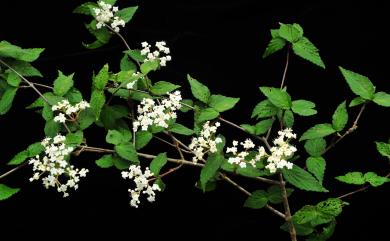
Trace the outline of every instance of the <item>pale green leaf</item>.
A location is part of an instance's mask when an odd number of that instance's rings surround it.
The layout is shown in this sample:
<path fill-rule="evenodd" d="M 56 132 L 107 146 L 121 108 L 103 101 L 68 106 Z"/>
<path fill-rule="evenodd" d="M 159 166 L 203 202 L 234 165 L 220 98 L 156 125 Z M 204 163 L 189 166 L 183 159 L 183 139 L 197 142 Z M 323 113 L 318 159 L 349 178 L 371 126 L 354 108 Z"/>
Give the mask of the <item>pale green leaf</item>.
<path fill-rule="evenodd" d="M 277 114 L 278 110 L 279 109 L 268 100 L 265 100 L 258 103 L 253 110 L 251 117 L 252 118 L 256 117 L 258 118 L 262 118 L 271 117 Z"/>
<path fill-rule="evenodd" d="M 378 176 L 376 173 L 372 172 L 368 172 L 364 174 L 364 178 L 366 182 L 368 182 L 371 186 L 376 187 L 380 186 L 390 181 L 390 179 L 386 177 Z"/>
<path fill-rule="evenodd" d="M 366 102 L 367 101 L 359 96 L 357 97 L 356 97 L 350 102 L 349 107 L 352 107 L 360 105 Z"/>
<path fill-rule="evenodd" d="M 28 62 L 32 62 L 36 60 L 44 50 L 43 48 L 31 48 L 23 49 L 6 41 L 1 41 L 0 44 L 0 57 L 5 57 L 14 58 L 14 59 Z"/>
<path fill-rule="evenodd" d="M 301 39 L 303 35 L 303 30 L 299 24 L 286 24 L 280 23 L 279 34 L 280 37 L 290 42 L 291 43 L 293 43 Z"/>
<path fill-rule="evenodd" d="M 98 120 L 100 119 L 100 114 L 105 103 L 106 99 L 104 92 L 101 90 L 94 89 L 92 92 L 90 100 L 90 107 L 93 112 L 97 121 Z"/>
<path fill-rule="evenodd" d="M 390 158 L 390 143 L 378 142 L 376 142 L 376 146 L 377 150 L 381 155 L 386 157 L 389 158 Z"/>
<path fill-rule="evenodd" d="M 125 23 L 128 23 L 130 21 L 137 10 L 138 8 L 138 6 L 133 6 L 135 7 L 129 7 L 121 9 L 117 12 L 116 11 L 115 16 L 117 16 L 121 19 L 125 21 Z"/>
<path fill-rule="evenodd" d="M 349 70 L 339 67 L 340 70 L 343 76 L 347 82 L 353 93 L 354 93 L 367 100 L 371 100 L 374 98 L 375 88 L 375 87 L 369 79 L 369 78 Z"/>
<path fill-rule="evenodd" d="M 193 130 L 188 128 L 181 124 L 177 123 L 173 123 L 169 128 L 169 132 L 170 130 L 171 132 L 183 135 L 193 135 L 194 133 L 194 131 Z"/>
<path fill-rule="evenodd" d="M 310 139 L 306 141 L 304 147 L 307 152 L 310 156 L 316 157 L 320 157 L 324 152 L 326 148 L 326 140 L 323 138 L 317 138 L 313 139 Z"/>
<path fill-rule="evenodd" d="M 68 76 L 64 75 L 61 71 L 58 71 L 58 76 L 54 82 L 53 84 L 54 90 L 53 89 L 54 94 L 59 96 L 63 96 L 72 88 L 74 83 L 73 78 L 74 73 Z"/>
<path fill-rule="evenodd" d="M 331 124 L 325 123 L 323 124 L 318 124 L 310 128 L 305 132 L 302 135 L 300 139 L 300 141 L 310 139 L 314 139 L 324 137 L 336 132 L 336 130 L 334 130 Z"/>
<path fill-rule="evenodd" d="M 278 37 L 273 37 L 268 44 L 266 49 L 262 57 L 265 58 L 274 53 L 282 49 L 286 45 L 286 41 L 282 38 Z"/>
<path fill-rule="evenodd" d="M 101 158 L 95 161 L 96 165 L 100 167 L 101 168 L 109 168 L 113 166 L 114 166 L 113 156 L 110 154 L 108 154 L 101 157 Z"/>
<path fill-rule="evenodd" d="M 134 163 L 139 163 L 138 156 L 136 151 L 134 147 L 131 143 L 121 143 L 123 144 L 116 145 L 114 149 L 115 149 L 116 153 L 121 157 Z"/>
<path fill-rule="evenodd" d="M 336 176 L 338 177 L 334 177 L 339 181 L 349 184 L 361 185 L 365 183 L 365 180 L 363 174 L 360 172 L 350 172 L 342 176 Z"/>
<path fill-rule="evenodd" d="M 4 200 L 9 198 L 15 194 L 20 191 L 20 188 L 12 188 L 7 186 L 3 184 L 0 184 L 0 201 Z"/>
<path fill-rule="evenodd" d="M 168 93 L 169 92 L 171 92 L 176 89 L 180 87 L 180 85 L 176 85 L 169 82 L 164 81 L 161 81 L 157 82 L 152 86 L 150 90 L 153 94 L 158 95 L 164 95 Z"/>
<path fill-rule="evenodd" d="M 284 109 L 290 109 L 291 105 L 292 105 L 291 100 L 291 98 L 287 92 L 279 89 L 280 88 L 268 87 L 260 87 L 260 91 L 268 98 L 271 103 L 277 107 Z"/>
<path fill-rule="evenodd" d="M 374 102 L 379 105 L 386 107 L 390 107 L 390 94 L 388 94 L 385 92 L 378 92 L 374 94 L 373 102 Z"/>
<path fill-rule="evenodd" d="M 208 108 L 201 110 L 199 113 L 198 119 L 197 120 L 199 123 L 210 120 L 217 118 L 219 115 L 219 113 L 215 110 L 212 108 Z"/>
<path fill-rule="evenodd" d="M 322 60 L 319 54 L 319 51 L 315 45 L 309 41 L 306 37 L 302 37 L 302 38 L 297 41 L 298 42 L 293 43 L 292 48 L 295 54 L 299 56 L 304 59 L 309 61 L 316 65 L 325 69 L 325 65 Z"/>
<path fill-rule="evenodd" d="M 239 98 L 225 97 L 227 96 L 219 95 L 211 95 L 209 101 L 209 106 L 213 108 L 217 111 L 219 112 L 223 112 L 227 110 L 231 109 L 236 105 L 239 100 Z"/>
<path fill-rule="evenodd" d="M 264 134 L 270 129 L 272 125 L 274 120 L 271 117 L 270 119 L 266 119 L 261 121 L 256 124 L 254 128 L 255 128 L 255 135 L 260 135 Z"/>
<path fill-rule="evenodd" d="M 315 107 L 315 103 L 305 100 L 294 100 L 296 101 L 292 101 L 292 105 L 291 108 L 293 112 L 299 115 L 304 116 L 309 116 L 314 115 L 318 112 L 314 109 Z"/>
<path fill-rule="evenodd" d="M 348 114 L 346 105 L 346 101 L 344 101 L 338 106 L 334 113 L 332 117 L 332 125 L 335 130 L 338 131 L 338 132 L 343 130 L 348 121 Z"/>

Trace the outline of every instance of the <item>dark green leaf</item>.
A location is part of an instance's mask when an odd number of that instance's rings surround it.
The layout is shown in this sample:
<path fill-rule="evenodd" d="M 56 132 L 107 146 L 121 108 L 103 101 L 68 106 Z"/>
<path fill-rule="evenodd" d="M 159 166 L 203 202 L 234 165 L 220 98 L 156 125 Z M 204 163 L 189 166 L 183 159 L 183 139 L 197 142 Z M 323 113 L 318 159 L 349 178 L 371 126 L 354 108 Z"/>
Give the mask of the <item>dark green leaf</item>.
<path fill-rule="evenodd" d="M 52 137 L 56 136 L 59 132 L 61 128 L 60 124 L 56 122 L 53 121 L 55 120 L 50 120 L 45 123 L 44 132 L 47 137 Z"/>
<path fill-rule="evenodd" d="M 283 202 L 283 198 L 281 189 L 279 185 L 271 185 L 267 190 L 267 197 L 269 201 L 270 202 L 274 204 L 278 204 Z M 287 196 L 290 196 L 291 194 L 294 190 L 290 188 L 286 188 Z"/>
<path fill-rule="evenodd" d="M 164 167 L 167 162 L 167 156 L 165 152 L 163 153 L 161 153 L 158 155 L 151 161 L 150 166 L 150 171 L 155 175 L 153 176 L 158 177 L 160 173 L 161 168 Z"/>
<path fill-rule="evenodd" d="M 328 198 L 327 200 L 319 202 L 316 206 L 320 211 L 326 214 L 328 214 L 334 217 L 336 217 L 340 214 L 341 214 L 344 203 L 341 199 L 335 198 Z"/>
<path fill-rule="evenodd" d="M 180 111 L 185 113 L 186 112 L 187 112 L 193 108 L 189 108 L 192 107 L 193 107 L 193 101 L 189 99 L 185 99 L 181 101 L 182 105 L 182 108 L 181 106 Z"/>
<path fill-rule="evenodd" d="M 123 52 L 127 54 L 134 60 L 140 62 L 144 62 L 146 57 L 143 55 L 141 55 L 141 51 L 139 50 L 128 50 Z"/>
<path fill-rule="evenodd" d="M 285 127 L 291 128 L 293 126 L 294 122 L 294 116 L 292 111 L 291 110 L 287 110 L 284 112 L 283 119 L 283 123 Z"/>
<path fill-rule="evenodd" d="M 122 58 L 120 62 L 120 70 L 123 71 L 136 71 L 137 69 L 137 67 L 133 61 L 129 60 L 128 56 L 126 53 Z"/>
<path fill-rule="evenodd" d="M 13 101 L 15 96 L 18 89 L 14 87 L 10 86 L 7 86 L 7 87 L 2 95 L 0 99 L 0 115 L 4 115 L 5 114 L 9 111 L 12 106 Z"/>
<path fill-rule="evenodd" d="M 45 150 L 41 143 L 42 142 L 37 142 L 35 143 L 34 143 L 28 146 L 27 150 L 28 154 L 28 157 L 35 157 L 35 156 L 40 154 L 41 153 Z M 10 164 L 9 162 L 8 164 Z"/>
<path fill-rule="evenodd" d="M 254 126 L 247 124 L 241 124 L 240 127 L 241 127 L 247 132 L 250 134 L 256 135 L 255 134 L 255 126 Z"/>
<path fill-rule="evenodd" d="M 257 123 L 254 128 L 255 128 L 255 135 L 261 135 L 266 133 L 272 125 L 274 120 L 272 119 L 266 119 Z"/>
<path fill-rule="evenodd" d="M 71 88 L 64 97 L 72 104 L 73 104 L 73 105 L 78 103 L 83 100 L 83 98 L 81 92 L 75 88 Z"/>
<path fill-rule="evenodd" d="M 92 91 L 90 102 L 90 107 L 93 112 L 95 116 L 96 120 L 99 120 L 101 111 L 105 103 L 106 99 L 104 92 L 102 90 L 98 90 L 96 89 Z"/>
<path fill-rule="evenodd" d="M 322 184 L 324 176 L 326 165 L 325 159 L 321 157 L 308 157 L 306 161 L 306 165 L 309 172 L 310 172 L 316 177 L 318 181 Z"/>
<path fill-rule="evenodd" d="M 109 78 L 109 68 L 108 64 L 105 64 L 96 76 L 93 77 L 93 87 L 98 90 L 103 90 L 107 83 Z"/>
<path fill-rule="evenodd" d="M 164 81 L 161 81 L 157 82 L 152 86 L 150 90 L 153 94 L 158 95 L 164 95 L 168 93 L 169 92 L 171 92 L 176 89 L 180 87 L 180 85 L 176 85 L 169 82 Z"/>
<path fill-rule="evenodd" d="M 357 97 L 356 97 L 350 102 L 349 107 L 352 107 L 360 105 L 366 102 L 367 101 L 359 96 Z"/>
<path fill-rule="evenodd" d="M 266 206 L 267 202 L 268 202 L 267 193 L 263 190 L 257 190 L 253 192 L 252 195 L 247 198 L 244 204 L 244 207 L 246 207 L 254 209 L 260 209 Z"/>
<path fill-rule="evenodd" d="M 320 182 L 319 182 L 308 172 L 296 165 L 295 166 L 294 164 L 292 169 L 283 169 L 282 171 L 283 175 L 287 182 L 288 182 L 298 188 L 304 190 L 309 191 L 324 192 L 328 192 L 321 184 Z"/>
<path fill-rule="evenodd" d="M 257 117 L 258 118 L 262 118 L 271 117 L 277 114 L 278 110 L 279 109 L 268 100 L 263 100 L 265 101 L 262 101 L 256 105 L 252 113 L 251 118 Z"/>
<path fill-rule="evenodd" d="M 122 129 L 118 130 L 108 130 L 108 132 L 106 136 L 106 142 L 111 144 L 116 145 L 123 143 L 126 143 L 130 141 L 132 137 L 132 135 L 130 131 L 125 129 Z"/>
<path fill-rule="evenodd" d="M 3 184 L 0 184 L 0 201 L 4 200 L 9 198 L 15 194 L 20 191 L 20 188 L 11 188 Z M 1 45 L 0 48 L 1 50 Z"/>
<path fill-rule="evenodd" d="M 231 109 L 236 105 L 239 100 L 239 98 L 225 97 L 227 96 L 219 95 L 211 95 L 209 101 L 209 106 L 213 108 L 217 111 L 219 112 L 223 112 L 227 110 Z"/>
<path fill-rule="evenodd" d="M 140 67 L 142 74 L 147 75 L 149 72 L 157 70 L 157 69 L 159 66 L 159 62 L 156 60 L 149 60 L 151 61 L 147 61 L 141 64 L 141 69 Z"/>
<path fill-rule="evenodd" d="M 33 48 L 23 49 L 10 43 L 6 41 L 1 41 L 0 44 L 0 56 L 3 57 L 8 57 L 23 61 L 30 62 L 31 62 L 35 61 L 44 50 L 43 48 Z"/>
<path fill-rule="evenodd" d="M 344 101 L 338 106 L 332 117 L 332 124 L 333 128 L 337 131 L 342 131 L 345 127 L 348 121 L 348 114 L 346 105 L 346 101 Z"/>
<path fill-rule="evenodd" d="M 318 124 L 312 127 L 305 132 L 303 134 L 300 139 L 300 141 L 310 139 L 314 139 L 324 137 L 336 132 L 336 130 L 334 130 L 331 124 L 325 123 L 323 124 Z"/>
<path fill-rule="evenodd" d="M 217 118 L 219 115 L 219 113 L 215 110 L 212 108 L 207 108 L 200 111 L 197 121 L 199 122 L 199 123 L 210 120 Z"/>
<path fill-rule="evenodd" d="M 310 235 L 306 240 L 307 241 L 325 241 L 327 240 L 333 235 L 336 224 L 336 221 L 333 221 L 329 223 L 330 224 L 322 228 L 322 232 Z"/>
<path fill-rule="evenodd" d="M 262 176 L 263 173 L 259 170 L 251 165 L 246 165 L 246 167 L 244 168 L 238 167 L 236 171 L 237 174 L 248 177 L 257 177 Z"/>
<path fill-rule="evenodd" d="M 68 146 L 76 146 L 80 145 L 83 141 L 83 133 L 82 131 L 78 131 L 74 133 L 68 133 L 66 136 L 65 144 Z"/>
<path fill-rule="evenodd" d="M 183 135 L 193 135 L 194 133 L 194 131 L 193 130 L 186 127 L 185 126 L 178 123 L 173 123 L 169 128 L 169 129 L 171 132 Z"/>
<path fill-rule="evenodd" d="M 265 58 L 274 53 L 282 49 L 286 45 L 286 41 L 282 38 L 278 37 L 273 37 L 275 38 L 272 38 L 268 44 L 268 45 L 262 57 Z"/>
<path fill-rule="evenodd" d="M 306 141 L 304 146 L 305 148 L 305 149 L 310 156 L 317 157 L 321 156 L 324 152 L 326 148 L 326 142 L 324 138 L 316 138 L 314 139 L 310 139 Z"/>
<path fill-rule="evenodd" d="M 19 87 L 19 85 L 21 82 L 22 81 L 20 77 L 15 72 L 11 71 L 7 71 L 9 70 L 5 71 L 9 73 L 7 74 L 6 78 L 7 82 L 10 86 L 16 87 Z"/>
<path fill-rule="evenodd" d="M 128 169 L 131 164 L 138 164 L 140 163 L 136 162 L 131 161 L 131 162 L 118 156 L 114 155 L 113 158 L 113 163 L 115 167 L 119 170 L 123 170 Z"/>
<path fill-rule="evenodd" d="M 137 133 L 136 131 L 135 139 L 136 149 L 139 150 L 145 146 L 150 142 L 153 137 L 153 134 L 147 131 L 138 131 Z"/>
<path fill-rule="evenodd" d="M 93 124 L 96 119 L 95 115 L 92 110 L 88 108 L 88 109 L 83 110 L 79 115 L 78 120 L 79 126 L 81 130 L 83 130 L 87 128 L 92 124 Z"/>
<path fill-rule="evenodd" d="M 291 102 L 291 98 L 287 92 L 279 89 L 278 88 L 268 87 L 260 87 L 260 91 L 267 97 L 272 104 L 280 108 L 284 109 L 288 109 L 290 108 L 292 104 Z"/>
<path fill-rule="evenodd" d="M 365 181 L 363 174 L 360 172 L 350 172 L 342 176 L 339 176 L 335 177 L 337 180 L 348 184 L 362 185 L 366 182 Z"/>
<path fill-rule="evenodd" d="M 101 158 L 95 161 L 96 165 L 100 167 L 101 168 L 109 168 L 113 166 L 114 165 L 113 156 L 110 154 L 108 154 L 101 157 Z"/>
<path fill-rule="evenodd" d="M 121 143 L 123 144 L 116 145 L 115 148 L 116 153 L 121 157 L 134 163 L 139 163 L 138 156 L 136 151 L 134 147 L 131 143 Z"/>
<path fill-rule="evenodd" d="M 307 38 L 303 37 L 301 39 L 294 43 L 293 42 L 292 48 L 295 54 L 299 56 L 304 59 L 309 61 L 316 65 L 325 69 L 325 65 L 322 60 L 319 54 L 319 51 L 314 44 L 310 42 Z"/>
<path fill-rule="evenodd" d="M 364 76 L 349 70 L 347 70 L 341 67 L 339 67 L 340 70 L 343 76 L 354 94 L 358 95 L 364 99 L 370 100 L 374 99 L 375 87 L 372 83 L 368 78 Z"/>
<path fill-rule="evenodd" d="M 200 176 L 200 184 L 202 188 L 203 191 L 205 191 L 206 185 L 217 173 L 224 160 L 224 158 L 222 155 L 213 153 L 209 155 L 207 160 L 204 166 L 201 171 Z"/>
<path fill-rule="evenodd" d="M 191 75 L 187 75 L 187 78 L 190 84 L 192 93 L 194 97 L 206 104 L 208 103 L 210 96 L 210 92 L 207 86 L 206 86 L 190 76 Z"/>
<path fill-rule="evenodd" d="M 130 21 L 137 10 L 138 6 L 133 6 L 135 7 L 130 7 L 124 8 L 116 12 L 115 16 L 117 16 L 119 17 L 127 23 Z"/>

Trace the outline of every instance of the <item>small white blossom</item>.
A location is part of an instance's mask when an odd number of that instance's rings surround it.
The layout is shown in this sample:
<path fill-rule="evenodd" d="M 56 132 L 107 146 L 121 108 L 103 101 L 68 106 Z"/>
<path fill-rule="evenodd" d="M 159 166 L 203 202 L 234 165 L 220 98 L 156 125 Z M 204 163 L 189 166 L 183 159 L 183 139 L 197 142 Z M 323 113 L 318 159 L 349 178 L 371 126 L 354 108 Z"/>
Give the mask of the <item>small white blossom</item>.
<path fill-rule="evenodd" d="M 95 8 L 93 9 L 95 13 L 96 17 L 95 17 L 97 22 L 96 26 L 97 30 L 108 24 L 110 24 L 110 26 L 115 32 L 119 32 L 120 30 L 119 26 L 124 27 L 125 25 L 125 21 L 117 16 L 114 16 L 117 11 L 119 10 L 118 7 L 110 5 L 111 4 L 106 3 L 103 1 L 99 1 L 98 4 L 99 8 Z"/>
<path fill-rule="evenodd" d="M 56 111 L 60 112 L 54 117 L 54 122 L 65 123 L 67 119 L 68 120 L 75 120 L 80 112 L 80 111 L 85 110 L 85 109 L 90 107 L 89 103 L 83 100 L 78 103 L 74 106 L 70 104 L 68 100 L 65 99 L 52 106 L 52 111 Z"/>
<path fill-rule="evenodd" d="M 76 168 L 67 161 L 66 157 L 73 151 L 73 147 L 66 147 L 65 143 L 66 137 L 59 134 L 52 138 L 45 138 L 41 143 L 45 150 L 45 154 L 41 159 L 39 155 L 29 160 L 29 164 L 33 166 L 33 171 L 34 173 L 30 180 L 31 181 L 42 179 L 42 182 L 45 188 L 53 187 L 57 189 L 57 191 L 63 193 L 63 197 L 69 196 L 68 190 L 73 188 L 75 191 L 78 187 L 78 183 L 81 177 L 85 177 L 88 170 L 84 168 L 80 169 Z"/>
<path fill-rule="evenodd" d="M 232 143 L 233 147 L 227 147 L 226 153 L 228 154 L 232 153 L 232 156 L 228 158 L 228 163 L 242 167 L 240 168 L 245 168 L 247 167 L 247 163 L 251 164 L 254 167 L 256 167 L 256 162 L 260 161 L 263 157 L 267 156 L 263 147 L 258 148 L 258 152 L 254 158 L 248 159 L 249 152 L 255 147 L 254 143 L 250 139 L 246 139 L 245 141 L 240 143 L 240 144 L 244 149 L 243 151 L 239 152 L 238 151 L 238 144 L 239 142 L 235 140 Z"/>
<path fill-rule="evenodd" d="M 193 162 L 197 162 L 202 159 L 204 155 L 208 152 L 214 153 L 217 152 L 217 144 L 222 142 L 222 139 L 219 137 L 215 137 L 217 129 L 220 125 L 220 123 L 218 122 L 211 126 L 209 121 L 208 121 L 204 123 L 204 124 L 199 137 L 193 138 L 189 146 L 189 147 L 194 154 L 195 155 L 193 158 Z"/>
<path fill-rule="evenodd" d="M 156 184 L 150 185 L 148 179 L 148 178 L 153 177 L 154 174 L 150 171 L 148 167 L 147 166 L 144 173 L 143 173 L 140 166 L 134 165 L 129 166 L 129 171 L 122 171 L 122 178 L 127 179 L 133 180 L 135 184 L 136 187 L 133 189 L 128 189 L 128 191 L 131 197 L 130 205 L 134 207 L 138 208 L 138 204 L 140 204 L 140 200 L 139 199 L 142 193 L 147 195 L 147 199 L 150 203 L 155 201 L 155 191 L 161 191 L 160 187 Z"/>
<path fill-rule="evenodd" d="M 160 66 L 166 66 L 167 62 L 171 61 L 170 50 L 167 46 L 166 48 L 166 43 L 165 41 L 161 41 L 155 43 L 156 50 L 152 51 L 151 50 L 152 46 L 148 43 L 146 42 L 142 42 L 141 45 L 143 49 L 141 51 L 141 55 L 147 56 L 146 57 L 144 61 L 145 62 L 155 60 L 159 60 Z"/>

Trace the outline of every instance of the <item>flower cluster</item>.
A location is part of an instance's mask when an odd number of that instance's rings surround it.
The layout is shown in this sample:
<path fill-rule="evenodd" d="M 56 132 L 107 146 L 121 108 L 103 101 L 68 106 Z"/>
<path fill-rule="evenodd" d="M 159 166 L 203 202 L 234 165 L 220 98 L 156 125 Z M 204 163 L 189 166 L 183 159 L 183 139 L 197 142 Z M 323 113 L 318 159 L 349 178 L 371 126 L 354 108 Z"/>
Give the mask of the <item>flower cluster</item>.
<path fill-rule="evenodd" d="M 271 154 L 267 159 L 268 165 L 266 165 L 266 167 L 271 173 L 275 173 L 277 169 L 280 169 L 285 167 L 288 169 L 292 169 L 293 165 L 294 164 L 288 161 L 287 160 L 297 151 L 296 147 L 293 146 L 289 144 L 289 141 L 296 138 L 296 134 L 294 134 L 290 128 L 286 128 L 286 129 L 278 132 L 278 136 L 273 142 L 274 146 L 270 149 L 271 153 Z"/>
<path fill-rule="evenodd" d="M 139 197 L 140 197 L 142 193 L 148 195 L 147 199 L 150 203 L 155 201 L 155 191 L 161 191 L 160 187 L 156 184 L 150 185 L 148 179 L 149 178 L 153 176 L 153 174 L 149 169 L 147 166 L 144 173 L 143 173 L 140 166 L 134 165 L 129 166 L 129 171 L 122 171 L 122 177 L 125 179 L 133 179 L 136 186 L 134 189 L 127 189 L 130 194 L 131 198 L 130 205 L 134 207 L 138 208 L 138 204 L 140 203 Z"/>
<path fill-rule="evenodd" d="M 205 122 L 202 129 L 200 133 L 200 137 L 194 138 L 193 137 L 192 141 L 189 146 L 190 150 L 196 155 L 193 158 L 193 162 L 197 162 L 202 159 L 204 155 L 208 152 L 214 153 L 217 152 L 217 144 L 222 142 L 221 138 L 215 136 L 217 129 L 220 125 L 221 124 L 217 121 L 214 125 L 210 125 L 210 121 L 206 121 L 208 122 Z"/>
<path fill-rule="evenodd" d="M 170 50 L 167 46 L 166 48 L 166 42 L 162 41 L 155 43 L 156 51 L 155 49 L 152 53 L 151 49 L 151 45 L 150 44 L 146 42 L 142 42 L 141 44 L 143 48 L 141 51 L 141 55 L 147 56 L 144 62 L 155 60 L 159 60 L 160 64 L 160 66 L 166 66 L 167 61 L 171 61 Z"/>
<path fill-rule="evenodd" d="M 254 157 L 255 158 L 249 158 L 250 151 L 255 147 L 254 143 L 249 139 L 244 140 L 246 141 L 240 143 L 240 144 L 244 149 L 244 151 L 238 152 L 238 141 L 234 140 L 232 144 L 233 145 L 232 147 L 228 147 L 226 151 L 227 154 L 232 153 L 230 154 L 234 155 L 228 158 L 228 163 L 235 165 L 239 165 L 242 168 L 246 168 L 248 162 L 251 166 L 256 167 L 256 162 L 260 161 L 261 159 L 267 155 L 264 148 L 262 146 L 258 148 L 258 151 Z"/>
<path fill-rule="evenodd" d="M 150 98 L 144 98 L 141 102 L 137 109 L 138 114 L 137 120 L 133 122 L 133 130 L 137 131 L 140 126 L 142 131 L 146 131 L 150 125 L 154 125 L 165 128 L 169 127 L 167 121 L 172 119 L 176 119 L 177 116 L 176 111 L 182 107 L 180 102 L 182 99 L 180 91 L 176 91 L 172 93 L 166 93 L 170 96 L 161 100 L 154 100 Z"/>
<path fill-rule="evenodd" d="M 63 100 L 52 106 L 52 111 L 60 111 L 57 116 L 53 117 L 55 122 L 65 123 L 67 119 L 71 120 L 75 120 L 80 111 L 90 107 L 89 103 L 83 100 L 75 105 L 71 105 L 68 100 Z"/>
<path fill-rule="evenodd" d="M 119 32 L 119 26 L 125 27 L 125 21 L 117 16 L 113 15 L 118 11 L 118 7 L 113 6 L 104 2 L 105 1 L 99 1 L 98 4 L 99 8 L 94 8 L 94 10 L 96 17 L 95 17 L 97 22 L 96 27 L 98 30 L 107 24 L 111 23 L 110 25 L 112 29 L 116 32 Z"/>
<path fill-rule="evenodd" d="M 84 168 L 80 169 L 76 168 L 72 165 L 70 165 L 67 159 L 68 155 L 73 151 L 73 147 L 68 147 L 64 144 L 66 137 L 59 134 L 53 138 L 45 138 L 41 143 L 45 150 L 45 155 L 42 159 L 37 155 L 36 157 L 29 160 L 29 164 L 33 166 L 34 173 L 30 180 L 31 181 L 42 179 L 42 182 L 45 188 L 56 187 L 58 192 L 62 192 L 65 198 L 69 195 L 68 190 L 72 188 L 75 190 L 78 188 L 78 183 L 81 177 L 85 177 L 88 170 Z"/>

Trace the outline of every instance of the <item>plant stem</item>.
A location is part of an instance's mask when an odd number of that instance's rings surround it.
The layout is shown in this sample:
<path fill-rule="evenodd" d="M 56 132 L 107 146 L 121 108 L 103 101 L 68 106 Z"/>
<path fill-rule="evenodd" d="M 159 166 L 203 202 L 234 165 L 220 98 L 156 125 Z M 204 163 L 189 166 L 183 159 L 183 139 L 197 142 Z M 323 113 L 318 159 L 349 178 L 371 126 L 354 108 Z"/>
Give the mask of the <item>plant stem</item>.
<path fill-rule="evenodd" d="M 46 85 L 30 81 L 33 85 L 42 87 L 47 88 L 53 90 L 53 87 Z M 31 86 L 27 85 L 28 86 L 22 85 L 24 86 L 20 86 L 18 87 L 25 88 L 31 88 Z"/>
<path fill-rule="evenodd" d="M 346 132 L 333 142 L 325 149 L 324 153 L 328 152 L 330 149 L 334 147 L 334 146 L 348 135 L 353 132 L 358 128 L 358 122 L 361 117 L 362 114 L 366 107 L 367 103 L 363 104 L 359 112 L 352 125 Z"/>
<path fill-rule="evenodd" d="M 280 89 L 283 89 L 285 81 L 288 68 L 289 64 L 290 52 L 291 46 L 289 43 L 287 49 L 286 61 L 283 73 Z"/>
<path fill-rule="evenodd" d="M 287 192 L 285 184 L 285 181 L 283 180 L 283 176 L 280 172 L 279 175 L 279 176 L 281 192 L 283 199 L 283 203 L 285 211 L 285 219 L 288 224 L 289 231 L 290 235 L 291 241 L 297 241 L 297 236 L 295 228 L 293 223 L 290 209 L 289 204 Z"/>
<path fill-rule="evenodd" d="M 1 179 L 7 176 L 20 169 L 27 165 L 29 163 L 25 162 L 27 163 L 24 163 L 6 172 L 0 176 L 0 180 Z"/>

